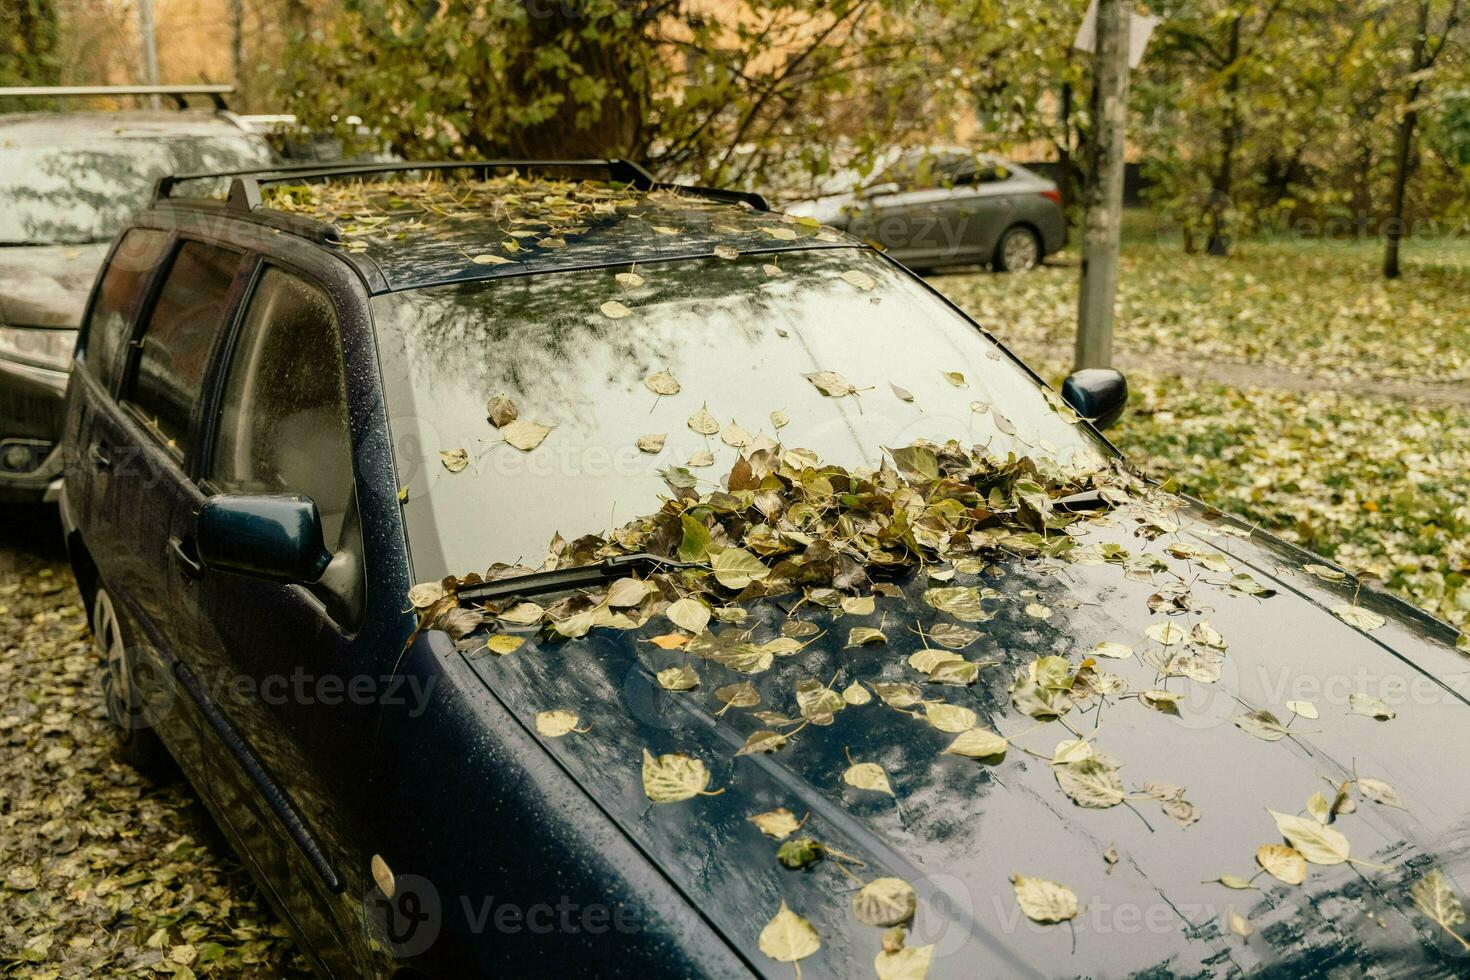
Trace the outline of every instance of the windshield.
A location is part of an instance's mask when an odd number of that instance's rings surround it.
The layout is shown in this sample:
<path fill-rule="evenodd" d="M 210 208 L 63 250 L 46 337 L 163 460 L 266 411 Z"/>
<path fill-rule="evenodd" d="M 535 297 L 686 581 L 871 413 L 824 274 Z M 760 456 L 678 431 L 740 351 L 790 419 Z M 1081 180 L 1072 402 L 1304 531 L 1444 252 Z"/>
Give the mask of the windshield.
<path fill-rule="evenodd" d="M 146 205 L 158 177 L 170 174 L 237 169 L 268 164 L 271 158 L 266 144 L 247 136 L 109 138 L 105 132 L 90 140 L 48 145 L 9 144 L 0 138 L 0 245 L 76 244 L 110 240 L 131 215 Z"/>
<path fill-rule="evenodd" d="M 730 470 L 740 452 L 729 443 L 766 436 L 851 469 L 881 466 L 883 447 L 905 447 L 920 439 L 980 444 L 1001 458 L 1012 452 L 1089 470 L 1104 462 L 1103 443 L 1056 412 L 1031 377 L 970 323 L 902 271 L 865 249 L 828 249 L 636 266 L 641 283 L 627 278 L 628 267 L 561 272 L 415 289 L 374 298 L 374 313 L 415 575 L 421 581 L 485 570 L 495 562 L 540 565 L 555 533 L 568 540 L 609 529 L 658 510 L 668 491 L 659 471 L 686 465 L 703 484 L 712 484 Z M 487 417 L 487 399 L 508 395 L 524 420 L 555 427 L 528 453 L 504 442 Z M 832 372 L 859 391 L 833 397 L 803 375 Z M 657 395 L 644 380 L 663 371 L 679 384 L 675 394 Z M 707 436 L 690 427 L 703 410 L 722 430 Z M 631 314 L 602 312 L 610 299 L 622 304 Z"/>

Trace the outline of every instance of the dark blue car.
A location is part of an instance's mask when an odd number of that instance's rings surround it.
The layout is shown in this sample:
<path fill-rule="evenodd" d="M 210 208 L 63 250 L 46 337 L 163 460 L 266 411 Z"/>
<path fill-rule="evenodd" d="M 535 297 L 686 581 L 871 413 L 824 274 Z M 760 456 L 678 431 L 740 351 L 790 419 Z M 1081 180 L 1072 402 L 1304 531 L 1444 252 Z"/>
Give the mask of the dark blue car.
<path fill-rule="evenodd" d="M 1470 873 L 1470 713 L 1465 636 L 1339 568 L 1132 475 L 1086 417 L 1106 423 L 1123 408 L 1119 375 L 1079 373 L 1057 397 L 988 335 L 896 263 L 833 231 L 768 211 L 757 197 L 655 184 L 641 169 L 615 162 L 357 167 L 170 179 L 115 243 L 86 313 L 68 398 L 63 516 L 72 563 L 90 610 L 123 757 L 143 768 L 176 760 L 323 976 L 936 977 L 1019 976 L 1455 976 L 1470 962 L 1461 902 Z"/>

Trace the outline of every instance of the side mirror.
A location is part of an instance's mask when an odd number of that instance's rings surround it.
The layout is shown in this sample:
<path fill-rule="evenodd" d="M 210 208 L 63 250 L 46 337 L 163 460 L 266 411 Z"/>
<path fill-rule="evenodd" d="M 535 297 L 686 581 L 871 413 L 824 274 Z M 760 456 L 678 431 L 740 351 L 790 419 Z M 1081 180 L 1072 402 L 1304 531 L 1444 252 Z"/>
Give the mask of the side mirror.
<path fill-rule="evenodd" d="M 198 515 L 195 532 L 199 557 L 207 568 L 288 583 L 312 583 L 319 580 L 333 557 L 324 545 L 320 516 L 314 502 L 308 497 L 293 494 L 251 495 L 222 494 L 207 498 Z"/>
<path fill-rule="evenodd" d="M 1079 370 L 1068 376 L 1064 382 L 1061 393 L 1063 400 L 1081 415 L 1093 421 L 1097 428 L 1103 429 L 1112 425 L 1124 411 L 1128 396 L 1128 388 L 1125 376 L 1115 369 L 1093 368 Z"/>

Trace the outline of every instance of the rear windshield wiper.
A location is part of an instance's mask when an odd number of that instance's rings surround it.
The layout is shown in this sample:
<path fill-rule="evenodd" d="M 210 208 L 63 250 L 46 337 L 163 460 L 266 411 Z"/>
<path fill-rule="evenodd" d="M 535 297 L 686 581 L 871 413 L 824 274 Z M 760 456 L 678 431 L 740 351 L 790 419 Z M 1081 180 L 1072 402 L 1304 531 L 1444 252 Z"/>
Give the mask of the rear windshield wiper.
<path fill-rule="evenodd" d="M 697 563 L 668 559 L 647 552 L 611 557 L 595 563 L 536 572 L 494 580 L 457 590 L 456 595 L 461 602 L 492 600 L 514 595 L 534 595 L 561 591 L 594 585 L 638 571 L 680 570 L 685 568 L 706 567 Z"/>

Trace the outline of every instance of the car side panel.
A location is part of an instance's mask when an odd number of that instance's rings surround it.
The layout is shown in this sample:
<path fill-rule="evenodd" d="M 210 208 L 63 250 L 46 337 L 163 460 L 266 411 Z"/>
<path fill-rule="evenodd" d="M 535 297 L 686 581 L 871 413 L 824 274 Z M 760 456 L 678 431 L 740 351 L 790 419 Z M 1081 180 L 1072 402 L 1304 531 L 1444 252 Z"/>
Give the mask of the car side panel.
<path fill-rule="evenodd" d="M 409 703 L 385 708 L 378 746 L 377 829 L 368 844 L 397 878 L 392 901 L 375 888 L 366 897 L 369 918 L 385 951 L 378 960 L 379 976 L 405 965 L 430 976 L 597 976 L 606 978 L 747 977 L 758 971 L 740 957 L 585 793 L 477 677 L 444 632 L 428 632 L 415 641 L 400 669 Z"/>

